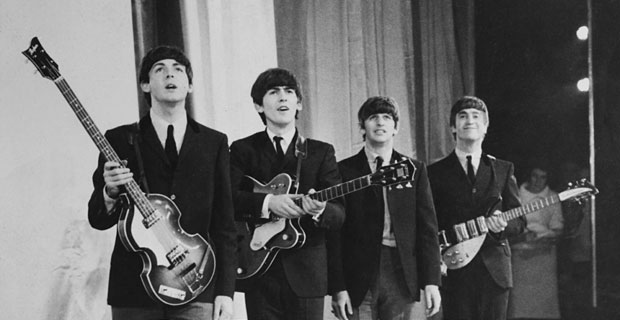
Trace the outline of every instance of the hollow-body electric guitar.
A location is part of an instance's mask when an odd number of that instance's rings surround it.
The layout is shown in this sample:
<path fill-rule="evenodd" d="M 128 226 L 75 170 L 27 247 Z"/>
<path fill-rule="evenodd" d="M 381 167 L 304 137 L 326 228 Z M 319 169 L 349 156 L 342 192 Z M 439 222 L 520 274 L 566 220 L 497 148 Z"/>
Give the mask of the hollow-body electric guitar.
<path fill-rule="evenodd" d="M 205 290 L 212 279 L 215 271 L 215 257 L 211 245 L 200 235 L 188 235 L 180 226 L 179 222 L 181 214 L 174 202 L 164 195 L 156 194 L 145 195 L 134 180 L 124 186 L 127 192 L 122 195 L 123 201 L 127 204 L 121 214 L 118 224 L 119 235 L 126 249 L 139 253 L 143 262 L 143 269 L 141 273 L 141 280 L 149 296 L 155 300 L 173 306 L 184 304 L 192 300 Z M 122 164 L 121 160 L 105 137 L 101 133 L 58 70 L 58 65 L 49 57 L 36 37 L 32 39 L 29 49 L 22 52 L 37 68 L 43 77 L 53 81 L 57 86 L 107 161 L 114 161 Z M 135 209 L 140 213 L 136 216 Z"/>
<path fill-rule="evenodd" d="M 442 259 L 448 269 L 458 269 L 467 265 L 476 255 L 479 251 L 489 231 L 486 223 L 487 217 L 481 216 L 474 219 L 455 225 L 450 229 L 439 231 L 439 237 Z M 570 183 L 568 189 L 556 195 L 536 200 L 517 208 L 502 212 L 500 216 L 506 221 L 512 220 L 566 200 L 577 200 L 597 194 L 598 190 L 587 180 L 583 179 L 575 183 Z"/>
<path fill-rule="evenodd" d="M 238 255 L 239 265 L 237 271 L 237 279 L 245 279 L 264 274 L 271 265 L 280 250 L 298 248 L 304 245 L 306 237 L 300 218 L 292 219 L 274 217 L 265 223 L 257 224 L 243 222 L 238 224 Z M 308 195 L 313 199 L 321 201 L 328 201 L 371 186 L 387 186 L 399 189 L 408 187 L 412 187 L 411 183 L 415 174 L 416 168 L 410 159 L 404 157 L 404 160 L 382 167 L 374 173 L 357 178 Z M 250 177 L 253 183 L 253 192 L 277 195 L 288 194 L 291 188 L 292 180 L 289 175 L 282 172 L 265 185 Z M 301 207 L 301 199 L 295 199 L 297 205 Z"/>

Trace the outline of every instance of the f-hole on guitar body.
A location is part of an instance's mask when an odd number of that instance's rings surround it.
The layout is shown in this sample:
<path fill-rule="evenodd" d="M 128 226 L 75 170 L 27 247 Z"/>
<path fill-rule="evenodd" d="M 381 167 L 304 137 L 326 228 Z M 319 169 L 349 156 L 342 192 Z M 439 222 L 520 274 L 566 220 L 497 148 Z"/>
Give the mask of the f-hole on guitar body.
<path fill-rule="evenodd" d="M 273 218 L 270 222 L 258 225 L 254 225 L 250 223 L 238 222 L 237 227 L 239 234 L 238 239 L 239 253 L 238 258 L 239 262 L 239 266 L 237 270 L 237 279 L 244 279 L 264 273 L 272 264 L 280 249 L 290 249 L 302 246 L 305 241 L 306 235 L 301 225 L 300 219 L 293 219 Z M 288 194 L 291 188 L 292 182 L 291 177 L 286 174 L 279 174 L 266 184 L 262 184 L 252 177 L 247 176 L 254 184 L 253 192 L 277 195 Z M 240 250 L 245 249 L 250 248 L 250 250 Z"/>

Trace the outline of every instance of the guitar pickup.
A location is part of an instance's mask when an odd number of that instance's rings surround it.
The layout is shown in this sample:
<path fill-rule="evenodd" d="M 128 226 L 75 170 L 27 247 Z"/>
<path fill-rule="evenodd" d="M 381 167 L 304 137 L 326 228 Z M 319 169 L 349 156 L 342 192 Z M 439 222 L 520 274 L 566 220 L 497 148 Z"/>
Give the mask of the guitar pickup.
<path fill-rule="evenodd" d="M 454 226 L 455 235 L 456 233 L 457 242 L 461 242 L 469 239 L 470 237 L 467 230 L 465 223 L 461 223 Z"/>
<path fill-rule="evenodd" d="M 182 249 L 179 245 L 176 245 L 171 251 L 166 254 L 166 256 L 170 264 L 169 270 L 170 269 L 172 269 L 178 265 L 185 259 L 186 255 L 188 252 L 187 251 Z"/>
<path fill-rule="evenodd" d="M 467 229 L 471 237 L 475 237 L 479 235 L 476 225 L 476 221 L 474 220 L 470 220 L 466 222 L 467 226 Z"/>
<path fill-rule="evenodd" d="M 476 221 L 481 234 L 489 233 L 488 232 L 489 230 L 486 223 L 486 218 L 482 216 L 476 218 Z"/>

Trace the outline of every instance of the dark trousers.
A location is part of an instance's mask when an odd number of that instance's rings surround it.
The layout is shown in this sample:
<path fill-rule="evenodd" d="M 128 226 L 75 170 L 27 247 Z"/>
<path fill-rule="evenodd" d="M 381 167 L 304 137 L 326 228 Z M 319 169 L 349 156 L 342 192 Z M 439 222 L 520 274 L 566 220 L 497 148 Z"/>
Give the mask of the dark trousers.
<path fill-rule="evenodd" d="M 505 320 L 507 315 L 509 292 L 509 288 L 503 288 L 497 285 L 485 267 L 481 257 L 476 257 L 470 264 L 461 269 L 449 272 L 445 285 L 442 291 L 442 296 L 444 303 L 444 320 Z"/>
<path fill-rule="evenodd" d="M 382 246 L 381 252 L 380 265 L 375 282 L 370 288 L 360 306 L 354 309 L 354 315 L 349 319 L 358 320 L 407 320 L 412 318 L 414 307 L 414 300 L 411 295 L 405 281 L 404 272 L 397 248 Z"/>
<path fill-rule="evenodd" d="M 286 278 L 280 259 L 276 258 L 273 264 L 264 275 L 254 280 L 252 284 L 245 292 L 245 301 L 247 314 L 249 320 L 286 320 L 290 319 L 309 320 L 322 320 L 324 309 L 324 297 L 298 297 L 293 291 Z"/>
<path fill-rule="evenodd" d="M 212 319 L 213 307 L 213 303 L 195 302 L 194 302 L 178 307 L 158 306 L 160 307 L 112 307 L 112 319 L 115 320 L 199 320 L 197 319 L 204 320 Z"/>

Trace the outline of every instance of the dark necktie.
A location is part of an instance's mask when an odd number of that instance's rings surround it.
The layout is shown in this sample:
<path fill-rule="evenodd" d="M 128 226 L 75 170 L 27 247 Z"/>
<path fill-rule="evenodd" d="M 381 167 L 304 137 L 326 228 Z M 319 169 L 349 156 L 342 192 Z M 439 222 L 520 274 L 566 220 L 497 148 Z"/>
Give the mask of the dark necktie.
<path fill-rule="evenodd" d="M 375 166 L 375 172 L 377 172 L 382 166 L 383 162 L 383 158 L 381 156 L 377 156 L 375 160 L 376 165 Z"/>
<path fill-rule="evenodd" d="M 177 149 L 174 137 L 174 129 L 173 125 L 169 125 L 167 131 L 167 136 L 165 144 L 165 152 L 173 168 L 175 168 L 178 160 L 178 156 Z"/>
<path fill-rule="evenodd" d="M 467 161 L 467 175 L 472 185 L 474 185 L 476 179 L 473 166 L 472 163 L 472 157 L 473 156 L 469 155 L 467 157 L 466 155 Z"/>
<path fill-rule="evenodd" d="M 283 138 L 279 136 L 274 136 L 273 138 L 276 148 L 277 161 L 280 162 L 284 159 L 284 153 L 281 144 L 281 140 L 282 142 Z"/>

